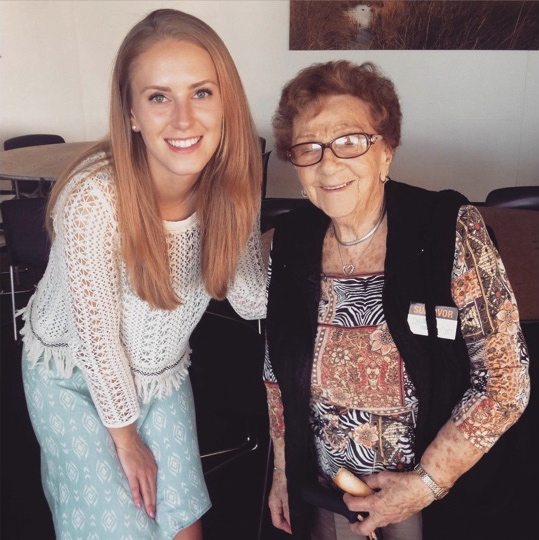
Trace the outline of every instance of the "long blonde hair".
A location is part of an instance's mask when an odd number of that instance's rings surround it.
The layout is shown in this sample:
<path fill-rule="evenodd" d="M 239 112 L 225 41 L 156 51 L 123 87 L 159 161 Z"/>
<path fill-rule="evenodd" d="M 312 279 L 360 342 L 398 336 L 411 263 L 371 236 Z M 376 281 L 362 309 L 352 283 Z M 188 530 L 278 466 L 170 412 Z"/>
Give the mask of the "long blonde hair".
<path fill-rule="evenodd" d="M 236 270 L 238 258 L 257 222 L 260 204 L 262 171 L 260 143 L 240 78 L 234 63 L 225 45 L 213 29 L 196 17 L 174 9 L 161 9 L 152 12 L 130 30 L 118 51 L 112 78 L 109 137 L 86 152 L 56 183 L 49 202 L 49 216 L 61 191 L 81 162 L 97 151 L 104 151 L 110 156 L 117 193 L 119 229 L 121 237 L 122 254 L 133 286 L 139 296 L 153 306 L 162 309 L 173 309 L 181 302 L 172 288 L 166 238 L 149 169 L 145 145 L 140 134 L 132 132 L 130 118 L 131 103 L 130 88 L 131 70 L 134 60 L 156 43 L 168 39 L 191 42 L 205 49 L 213 60 L 217 74 L 223 109 L 223 123 L 222 136 L 217 150 L 202 171 L 197 182 L 198 203 L 197 212 L 201 230 L 201 273 L 206 290 L 215 299 L 223 300 Z M 53 227 L 49 217 L 49 230 Z"/>

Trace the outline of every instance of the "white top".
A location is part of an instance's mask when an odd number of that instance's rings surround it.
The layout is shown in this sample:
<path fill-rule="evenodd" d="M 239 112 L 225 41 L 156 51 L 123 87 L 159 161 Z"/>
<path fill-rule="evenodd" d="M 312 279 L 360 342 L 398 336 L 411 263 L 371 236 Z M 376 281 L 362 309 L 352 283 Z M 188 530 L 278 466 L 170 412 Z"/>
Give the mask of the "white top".
<path fill-rule="evenodd" d="M 164 222 L 167 237 L 173 287 L 182 302 L 174 311 L 155 309 L 139 298 L 130 285 L 125 265 L 121 257 L 114 187 L 109 166 L 97 170 L 97 165 L 86 164 L 86 172 L 75 175 L 61 193 L 54 210 L 53 219 L 55 234 L 46 271 L 24 313 L 25 325 L 21 332 L 32 365 L 41 362 L 50 369 L 51 358 L 60 377 L 70 377 L 75 366 L 83 370 L 95 405 L 105 427 L 119 427 L 132 423 L 140 414 L 138 397 L 144 402 L 167 395 L 186 377 L 190 361 L 189 337 L 211 300 L 202 283 L 200 267 L 200 230 L 196 213 L 181 222 Z M 260 238 L 257 230 L 249 240 L 246 250 L 240 257 L 236 276 L 229 289 L 228 300 L 241 318 L 252 319 L 265 317 L 265 271 L 260 252 Z"/>

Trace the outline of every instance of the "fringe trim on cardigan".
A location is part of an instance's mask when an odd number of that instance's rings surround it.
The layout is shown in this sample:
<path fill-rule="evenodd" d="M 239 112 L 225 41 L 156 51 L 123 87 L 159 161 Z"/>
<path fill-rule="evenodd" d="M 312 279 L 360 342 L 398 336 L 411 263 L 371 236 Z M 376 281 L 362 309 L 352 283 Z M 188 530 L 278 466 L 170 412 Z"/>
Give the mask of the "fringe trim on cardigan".
<path fill-rule="evenodd" d="M 26 323 L 20 332 L 25 346 L 28 360 L 32 369 L 40 363 L 48 373 L 53 373 L 61 378 L 70 378 L 76 366 L 84 373 L 83 369 L 74 362 L 72 348 L 67 343 L 45 344 L 33 330 L 30 315 L 30 302 L 27 307 L 19 311 Z M 187 348 L 179 362 L 165 375 L 154 376 L 142 375 L 132 371 L 133 378 L 137 394 L 143 403 L 148 403 L 153 399 L 161 399 L 170 395 L 173 391 L 178 389 L 189 374 L 191 348 Z"/>

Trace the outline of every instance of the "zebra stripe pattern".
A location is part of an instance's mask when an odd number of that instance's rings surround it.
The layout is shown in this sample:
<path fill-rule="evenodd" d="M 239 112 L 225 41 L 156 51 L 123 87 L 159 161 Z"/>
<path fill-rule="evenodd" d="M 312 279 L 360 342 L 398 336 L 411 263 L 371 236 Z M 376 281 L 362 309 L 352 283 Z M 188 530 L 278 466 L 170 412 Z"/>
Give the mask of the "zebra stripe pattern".
<path fill-rule="evenodd" d="M 319 307 L 319 321 L 338 326 L 348 327 L 371 326 L 382 324 L 385 320 L 382 305 L 382 294 L 384 283 L 384 274 L 379 274 L 366 276 L 331 279 L 335 305 L 333 310 L 326 311 L 329 307 L 329 301 L 324 294 Z M 331 316 L 332 320 L 326 320 Z M 323 286 L 323 291 L 327 290 Z"/>

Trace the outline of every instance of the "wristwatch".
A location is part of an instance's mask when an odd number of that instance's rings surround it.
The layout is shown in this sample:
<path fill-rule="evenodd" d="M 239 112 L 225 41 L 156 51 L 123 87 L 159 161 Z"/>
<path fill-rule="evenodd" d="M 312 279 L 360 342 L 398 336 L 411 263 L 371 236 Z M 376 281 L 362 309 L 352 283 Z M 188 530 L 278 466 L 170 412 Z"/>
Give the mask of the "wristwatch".
<path fill-rule="evenodd" d="M 449 489 L 440 487 L 432 478 L 421 466 L 419 463 L 415 466 L 414 470 L 419 476 L 424 483 L 428 486 L 433 493 L 436 500 L 440 500 L 448 494 Z"/>

